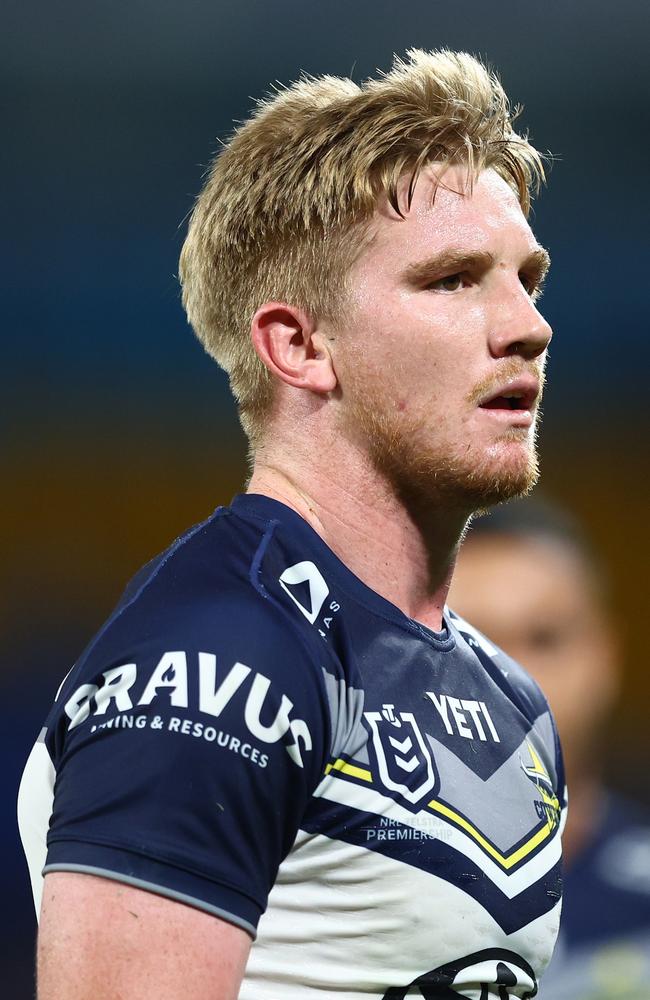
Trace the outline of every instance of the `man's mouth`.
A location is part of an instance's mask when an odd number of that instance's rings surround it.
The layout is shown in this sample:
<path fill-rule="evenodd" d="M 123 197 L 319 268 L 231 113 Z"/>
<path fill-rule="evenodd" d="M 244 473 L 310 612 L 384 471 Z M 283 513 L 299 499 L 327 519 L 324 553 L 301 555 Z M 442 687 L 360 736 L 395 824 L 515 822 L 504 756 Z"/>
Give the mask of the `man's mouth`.
<path fill-rule="evenodd" d="M 529 430 L 534 425 L 536 406 L 540 392 L 540 381 L 531 374 L 522 374 L 499 385 L 493 385 L 478 401 L 478 408 L 504 428 L 511 429 Z"/>
<path fill-rule="evenodd" d="M 496 409 L 527 410 L 530 408 L 523 396 L 507 395 L 498 395 L 480 406 L 485 409 Z"/>
<path fill-rule="evenodd" d="M 497 389 L 480 401 L 478 405 L 482 409 L 490 410 L 523 411 L 532 412 L 539 394 L 539 384 L 537 380 L 528 376 L 522 376 Z"/>

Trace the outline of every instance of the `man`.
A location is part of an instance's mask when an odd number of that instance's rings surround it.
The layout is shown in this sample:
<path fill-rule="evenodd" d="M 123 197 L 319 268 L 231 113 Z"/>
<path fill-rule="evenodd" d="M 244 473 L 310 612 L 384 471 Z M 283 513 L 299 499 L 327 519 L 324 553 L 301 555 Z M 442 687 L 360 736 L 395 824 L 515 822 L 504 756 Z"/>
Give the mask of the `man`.
<path fill-rule="evenodd" d="M 566 870 L 562 919 L 558 945 L 539 994 L 552 1000 L 607 1000 L 645 1000 L 650 994 L 650 825 L 644 811 L 604 788 L 600 769 L 608 746 L 605 725 L 617 691 L 620 669 L 618 645 L 608 610 L 608 597 L 604 574 L 581 534 L 566 516 L 549 506 L 525 501 L 506 506 L 475 522 L 462 546 L 449 601 L 527 668 L 548 695 L 562 737 L 571 801 L 563 842 Z"/>
<path fill-rule="evenodd" d="M 306 79 L 264 102 L 219 155 L 196 205 L 180 263 L 186 311 L 200 339 L 228 373 L 251 444 L 253 470 L 247 493 L 184 536 L 135 578 L 114 613 L 67 677 L 26 771 L 19 808 L 36 891 L 45 868 L 39 950 L 39 1000 L 73 998 L 340 998 L 424 996 L 531 997 L 552 950 L 560 906 L 559 843 L 565 783 L 552 719 L 541 693 L 520 668 L 486 641 L 469 647 L 474 631 L 443 611 L 459 538 L 473 510 L 528 490 L 536 478 L 535 428 L 550 329 L 534 305 L 549 260 L 525 221 L 530 192 L 543 175 L 538 153 L 513 131 L 505 95 L 496 79 L 467 54 L 413 52 L 387 75 L 358 87 L 347 79 Z"/>

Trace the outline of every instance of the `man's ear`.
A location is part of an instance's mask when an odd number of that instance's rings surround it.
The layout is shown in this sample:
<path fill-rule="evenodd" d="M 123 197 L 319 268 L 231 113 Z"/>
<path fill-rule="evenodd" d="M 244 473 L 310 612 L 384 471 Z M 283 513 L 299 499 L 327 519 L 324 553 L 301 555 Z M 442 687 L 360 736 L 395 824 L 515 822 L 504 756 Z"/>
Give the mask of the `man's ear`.
<path fill-rule="evenodd" d="M 277 302 L 268 302 L 259 308 L 252 320 L 251 333 L 253 344 L 259 357 L 271 373 L 287 384 L 322 394 L 332 391 L 338 385 L 326 336 L 300 308 Z"/>

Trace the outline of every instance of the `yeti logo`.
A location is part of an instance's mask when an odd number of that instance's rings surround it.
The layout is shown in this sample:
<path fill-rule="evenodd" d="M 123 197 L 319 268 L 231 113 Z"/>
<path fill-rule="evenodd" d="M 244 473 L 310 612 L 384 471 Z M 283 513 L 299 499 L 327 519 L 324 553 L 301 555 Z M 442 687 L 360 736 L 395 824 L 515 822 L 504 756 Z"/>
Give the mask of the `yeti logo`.
<path fill-rule="evenodd" d="M 438 968 L 422 975 L 406 986 L 388 988 L 382 1000 L 402 1000 L 409 995 L 417 995 L 416 989 L 424 1000 L 457 1000 L 464 997 L 474 1000 L 490 1000 L 497 997 L 501 1000 L 532 1000 L 538 993 L 536 977 L 533 969 L 522 957 L 513 952 L 497 949 L 487 949 Z"/>
<path fill-rule="evenodd" d="M 364 716 L 371 730 L 380 778 L 385 788 L 398 794 L 414 807 L 434 790 L 437 779 L 432 758 L 412 713 L 402 712 L 395 714 L 393 705 L 385 704 L 381 712 L 365 712 Z"/>
<path fill-rule="evenodd" d="M 285 569 L 279 578 L 280 585 L 312 625 L 315 621 L 329 592 L 328 587 L 322 575 L 313 562 L 309 561 L 304 561 Z"/>

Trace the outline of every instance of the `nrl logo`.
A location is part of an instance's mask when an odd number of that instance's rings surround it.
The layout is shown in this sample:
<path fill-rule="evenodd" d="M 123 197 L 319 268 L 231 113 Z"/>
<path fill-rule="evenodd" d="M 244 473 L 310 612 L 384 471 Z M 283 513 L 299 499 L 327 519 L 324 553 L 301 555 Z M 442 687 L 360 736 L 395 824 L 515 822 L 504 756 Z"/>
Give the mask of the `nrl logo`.
<path fill-rule="evenodd" d="M 364 716 L 371 730 L 380 778 L 385 788 L 397 794 L 414 807 L 436 787 L 437 777 L 432 758 L 412 713 L 404 712 L 394 713 L 394 705 L 384 704 L 381 712 L 365 712 Z"/>

